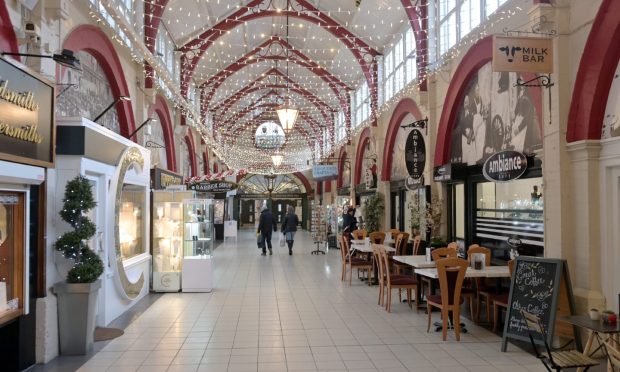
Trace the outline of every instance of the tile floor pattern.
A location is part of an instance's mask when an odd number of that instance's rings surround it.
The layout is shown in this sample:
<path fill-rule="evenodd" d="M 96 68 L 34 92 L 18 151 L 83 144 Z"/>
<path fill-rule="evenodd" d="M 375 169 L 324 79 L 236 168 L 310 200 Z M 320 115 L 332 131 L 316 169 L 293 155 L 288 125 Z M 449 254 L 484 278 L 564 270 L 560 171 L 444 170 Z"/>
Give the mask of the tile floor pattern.
<path fill-rule="evenodd" d="M 500 337 L 465 320 L 470 332 L 462 335 L 461 342 L 456 342 L 453 333 L 449 332 L 449 341 L 443 343 L 440 333 L 426 333 L 426 316 L 423 311 L 417 314 L 405 304 L 394 303 L 390 314 L 377 304 L 378 287 L 369 287 L 354 277 L 352 288 L 340 281 L 340 251 L 332 250 L 326 255 L 314 256 L 309 253 L 315 246 L 306 232 L 298 233 L 293 256 L 289 256 L 285 248 L 278 248 L 279 233 L 274 236 L 274 256 L 260 256 L 252 231 L 241 231 L 238 243 L 230 240 L 215 251 L 215 290 L 209 294 L 174 293 L 164 295 L 127 328 L 124 335 L 113 341 L 81 367 L 79 371 L 231 371 L 378 371 L 385 372 L 408 371 L 543 371 L 542 364 L 535 358 L 510 344 L 508 353 L 500 353 Z M 440 315 L 434 312 L 433 319 L 438 320 Z"/>

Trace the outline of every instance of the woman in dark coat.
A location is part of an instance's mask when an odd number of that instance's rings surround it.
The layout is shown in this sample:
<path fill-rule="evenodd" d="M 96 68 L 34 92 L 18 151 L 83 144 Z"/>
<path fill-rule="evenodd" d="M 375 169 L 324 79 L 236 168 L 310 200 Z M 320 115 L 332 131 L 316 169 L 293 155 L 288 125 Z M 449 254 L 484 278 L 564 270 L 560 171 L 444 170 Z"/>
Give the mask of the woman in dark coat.
<path fill-rule="evenodd" d="M 294 241 L 294 237 L 297 230 L 297 226 L 299 223 L 299 217 L 295 214 L 293 206 L 289 205 L 287 207 L 287 212 L 284 218 L 282 225 L 281 231 L 285 236 L 287 243 L 289 251 L 289 255 L 292 255 L 292 249 Z"/>

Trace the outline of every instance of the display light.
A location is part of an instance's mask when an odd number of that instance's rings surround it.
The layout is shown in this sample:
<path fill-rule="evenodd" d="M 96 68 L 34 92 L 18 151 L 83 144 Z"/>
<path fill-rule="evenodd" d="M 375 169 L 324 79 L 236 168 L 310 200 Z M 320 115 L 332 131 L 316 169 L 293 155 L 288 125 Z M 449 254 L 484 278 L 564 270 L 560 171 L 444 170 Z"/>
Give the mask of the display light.
<path fill-rule="evenodd" d="M 130 139 L 139 131 L 145 126 L 147 126 L 147 127 L 146 131 L 149 136 L 151 133 L 151 129 L 150 122 L 157 122 L 158 120 L 159 119 L 149 118 L 145 120 L 139 127 L 126 137 L 126 138 Z"/>
<path fill-rule="evenodd" d="M 81 71 L 81 64 L 79 60 L 74 56 L 74 52 L 64 48 L 60 54 L 46 55 L 23 53 L 2 52 L 2 55 L 17 56 L 31 57 L 42 58 L 48 58 L 52 59 L 57 63 L 65 67 Z"/>
<path fill-rule="evenodd" d="M 92 121 L 96 123 L 99 119 L 100 119 L 113 107 L 118 103 L 122 101 L 130 101 L 130 97 L 126 96 L 121 96 L 116 99 L 102 112 Z"/>

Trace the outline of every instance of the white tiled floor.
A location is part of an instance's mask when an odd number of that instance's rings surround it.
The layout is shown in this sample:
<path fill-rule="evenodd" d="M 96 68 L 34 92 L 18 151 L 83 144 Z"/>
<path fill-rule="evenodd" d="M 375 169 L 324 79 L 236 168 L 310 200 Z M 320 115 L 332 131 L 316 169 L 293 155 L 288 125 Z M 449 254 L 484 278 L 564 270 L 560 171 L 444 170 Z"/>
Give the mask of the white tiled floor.
<path fill-rule="evenodd" d="M 352 288 L 340 281 L 340 251 L 334 250 L 325 255 L 314 256 L 309 253 L 315 247 L 306 232 L 298 233 L 293 256 L 289 256 L 285 248 L 278 248 L 279 233 L 274 236 L 274 256 L 260 256 L 252 231 L 242 231 L 237 245 L 232 240 L 215 250 L 215 290 L 209 294 L 166 294 L 127 328 L 124 335 L 110 343 L 83 366 L 80 371 L 197 371 L 383 371 L 543 371 L 537 359 L 510 344 L 508 353 L 500 353 L 500 337 L 467 321 L 469 333 L 461 335 L 461 342 L 456 342 L 451 331 L 447 342 L 442 342 L 440 333 L 426 333 L 426 316 L 422 310 L 418 315 L 405 304 L 397 303 L 396 291 L 390 315 L 377 304 L 378 287 L 370 287 L 354 278 Z M 433 320 L 439 320 L 439 313 L 433 313 Z"/>

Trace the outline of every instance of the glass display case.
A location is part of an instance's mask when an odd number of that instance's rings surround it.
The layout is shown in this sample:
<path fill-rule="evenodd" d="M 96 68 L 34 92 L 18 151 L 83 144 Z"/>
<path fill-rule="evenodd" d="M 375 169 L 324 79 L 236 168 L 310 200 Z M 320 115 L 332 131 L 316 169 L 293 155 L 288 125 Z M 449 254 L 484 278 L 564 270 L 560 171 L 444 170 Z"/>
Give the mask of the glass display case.
<path fill-rule="evenodd" d="M 181 288 L 181 271 L 183 256 L 183 200 L 193 197 L 194 191 L 154 190 L 152 199 L 153 203 L 152 218 L 152 245 L 153 267 L 152 287 L 154 291 L 163 292 L 178 292 Z"/>
<path fill-rule="evenodd" d="M 143 236 L 144 223 L 143 218 L 143 210 L 146 198 L 145 192 L 145 188 L 141 186 L 129 184 L 124 184 L 122 189 L 121 200 L 121 206 L 119 216 L 119 239 L 121 250 L 121 256 L 124 261 L 141 254 L 145 252 L 145 246 Z"/>
<path fill-rule="evenodd" d="M 212 288 L 212 256 L 214 237 L 214 199 L 188 199 L 183 201 L 184 210 L 183 221 L 183 258 L 181 287 L 183 292 L 210 292 Z"/>

